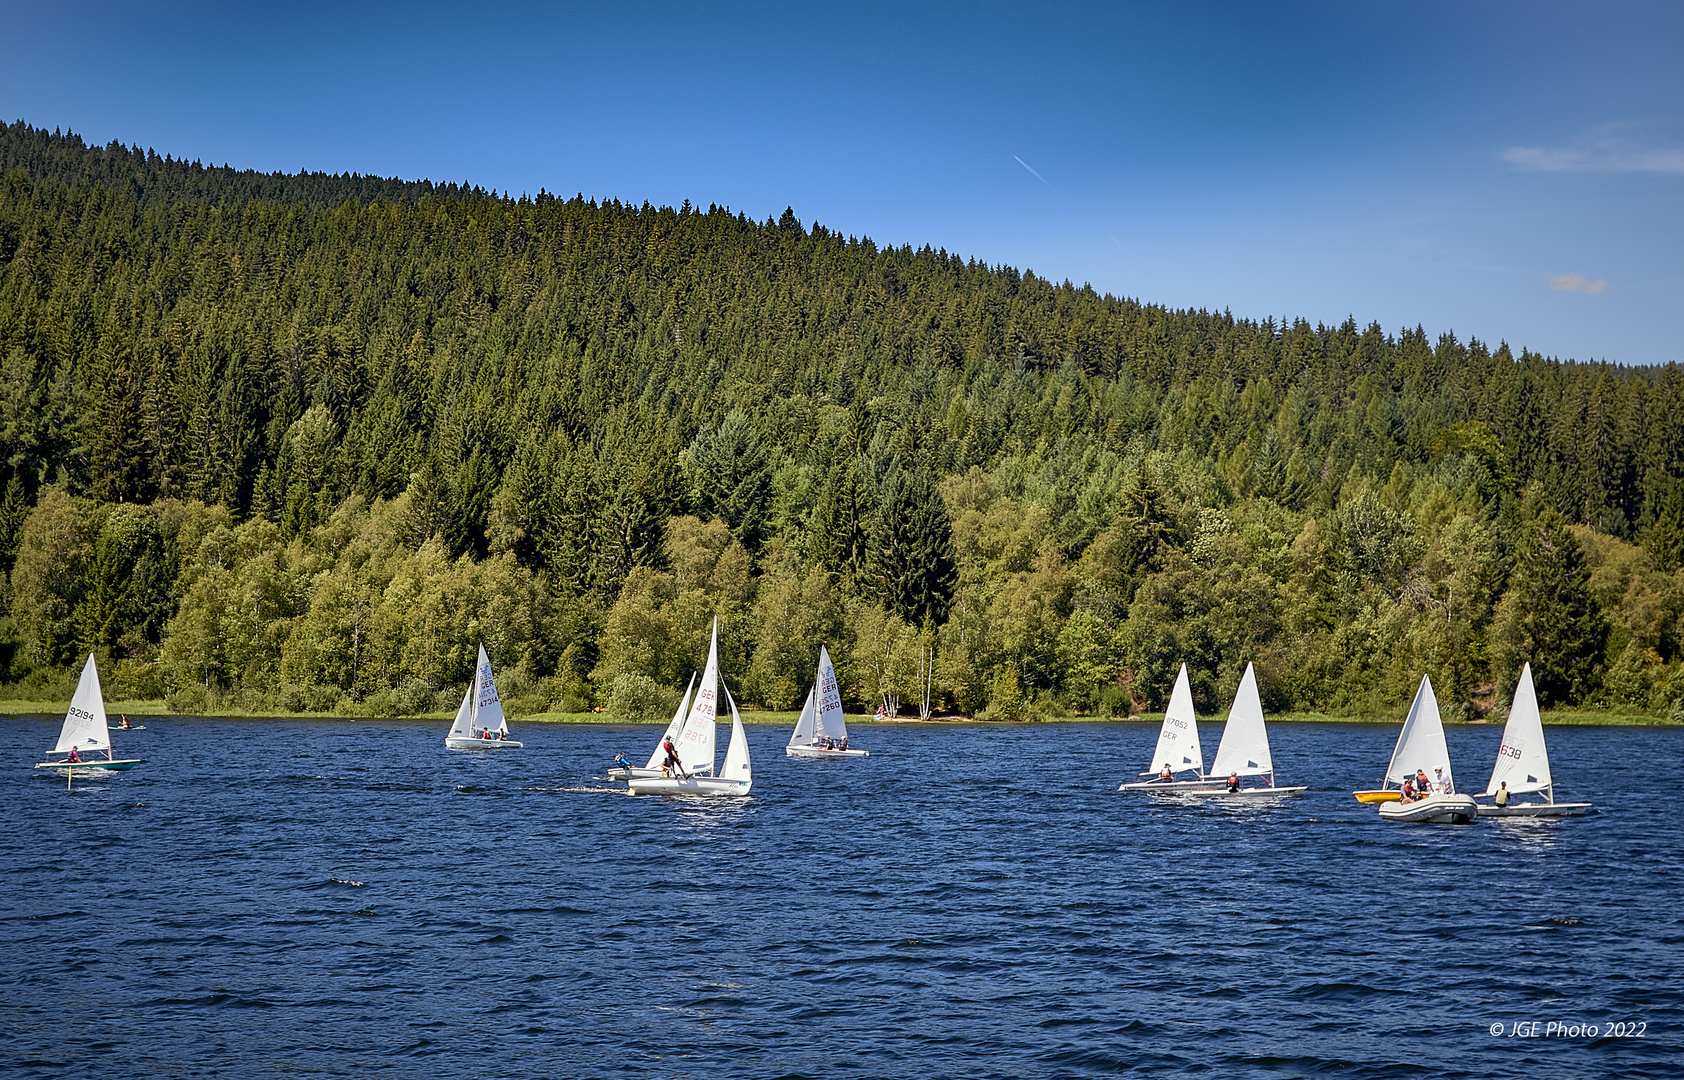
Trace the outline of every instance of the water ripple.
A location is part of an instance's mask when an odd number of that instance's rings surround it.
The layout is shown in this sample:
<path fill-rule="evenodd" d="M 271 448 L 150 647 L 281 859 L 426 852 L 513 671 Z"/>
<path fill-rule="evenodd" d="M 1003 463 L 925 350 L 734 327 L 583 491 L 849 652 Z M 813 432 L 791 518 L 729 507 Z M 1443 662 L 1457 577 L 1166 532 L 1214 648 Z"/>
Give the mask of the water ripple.
<path fill-rule="evenodd" d="M 1315 784 L 1303 798 L 1254 805 L 1117 795 L 1114 787 L 1154 736 L 1142 725 L 862 727 L 873 758 L 818 766 L 781 757 L 785 732 L 755 727 L 756 797 L 736 802 L 629 797 L 599 776 L 613 752 L 654 740 L 654 728 L 526 726 L 527 751 L 493 755 L 446 753 L 436 724 L 162 720 L 151 724 L 147 767 L 67 792 L 27 769 L 57 721 L 0 720 L 0 744 L 20 766 L 0 775 L 0 797 L 20 824 L 0 837 L 0 1066 L 25 1076 L 182 1075 L 752 1077 L 1388 1076 L 1430 1068 L 1437 1077 L 1665 1076 L 1682 1056 L 1679 809 L 1667 788 L 1684 763 L 1684 732 L 1629 729 L 1552 730 L 1557 770 L 1597 802 L 1600 813 L 1577 821 L 1488 821 L 1460 829 L 1387 826 L 1348 797 L 1383 765 L 1395 727 L 1281 724 L 1273 736 L 1284 776 Z M 1493 1037 L 1491 1025 L 1554 1021 L 1587 1024 L 1646 1022 L 1645 1037 Z M 1495 752 L 1497 729 L 1451 729 L 1451 751 L 1472 777 Z M 1647 761 L 1645 769 L 1577 776 L 1574 762 Z"/>

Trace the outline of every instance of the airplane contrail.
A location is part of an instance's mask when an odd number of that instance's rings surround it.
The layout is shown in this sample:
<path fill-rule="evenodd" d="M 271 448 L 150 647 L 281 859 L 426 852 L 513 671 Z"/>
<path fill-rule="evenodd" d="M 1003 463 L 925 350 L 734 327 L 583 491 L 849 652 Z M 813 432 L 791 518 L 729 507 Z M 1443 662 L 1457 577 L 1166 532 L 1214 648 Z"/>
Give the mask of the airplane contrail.
<path fill-rule="evenodd" d="M 1051 190 L 1055 190 L 1049 182 L 1037 171 L 1031 166 L 1015 155 L 1013 155 L 1014 159 L 1033 176 L 1034 176 Z"/>

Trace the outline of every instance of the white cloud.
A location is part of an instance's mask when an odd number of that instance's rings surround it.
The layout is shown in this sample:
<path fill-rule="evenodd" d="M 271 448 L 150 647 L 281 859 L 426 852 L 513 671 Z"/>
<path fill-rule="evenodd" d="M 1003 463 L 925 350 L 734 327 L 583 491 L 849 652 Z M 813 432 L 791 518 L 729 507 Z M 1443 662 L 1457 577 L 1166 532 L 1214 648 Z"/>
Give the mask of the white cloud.
<path fill-rule="evenodd" d="M 1621 133 L 1636 125 L 1610 125 L 1572 143 L 1558 146 L 1508 146 L 1499 151 L 1501 159 L 1518 168 L 1529 171 L 1587 173 L 1631 173 L 1684 176 L 1684 144 L 1641 138 Z"/>
<path fill-rule="evenodd" d="M 1607 292 L 1607 282 L 1605 278 L 1589 280 L 1576 272 L 1549 277 L 1548 281 L 1550 289 L 1556 291 L 1577 292 L 1595 295 Z"/>

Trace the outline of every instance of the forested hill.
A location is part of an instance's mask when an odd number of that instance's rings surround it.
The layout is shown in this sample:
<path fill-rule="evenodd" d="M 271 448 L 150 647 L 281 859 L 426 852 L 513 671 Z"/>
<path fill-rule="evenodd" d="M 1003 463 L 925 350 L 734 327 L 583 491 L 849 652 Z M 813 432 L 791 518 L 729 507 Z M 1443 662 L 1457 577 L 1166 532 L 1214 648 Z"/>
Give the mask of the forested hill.
<path fill-rule="evenodd" d="M 1546 700 L 1684 711 L 1684 378 L 1679 370 L 1573 364 L 1422 332 L 1251 321 L 1142 304 L 926 248 L 885 248 L 796 220 L 553 197 L 500 198 L 476 189 L 322 174 L 266 175 L 200 166 L 12 124 L 0 134 L 1 559 L 10 569 L 11 679 L 43 684 L 90 648 L 134 691 L 272 705 L 411 710 L 451 696 L 482 635 L 528 707 L 659 698 L 689 675 L 712 613 L 723 615 L 727 668 L 746 701 L 798 705 L 819 639 L 831 640 L 854 703 L 915 696 L 926 674 L 935 706 L 1002 717 L 1160 705 L 1185 659 L 1202 709 L 1223 706 L 1246 662 L 1256 661 L 1269 706 L 1380 711 L 1406 701 L 1425 670 L 1452 716 L 1499 702 L 1528 658 Z"/>
<path fill-rule="evenodd" d="M 22 167 L 35 180 L 52 179 L 71 187 L 96 187 L 127 191 L 138 204 L 200 201 L 226 205 L 261 200 L 333 207 L 344 201 L 401 200 L 427 196 L 437 199 L 490 197 L 489 193 L 475 186 L 425 181 L 405 181 L 353 174 L 300 173 L 296 174 L 261 173 L 185 161 L 113 142 L 103 148 L 87 146 L 79 136 L 36 129 L 21 121 L 0 128 L 0 174 Z"/>

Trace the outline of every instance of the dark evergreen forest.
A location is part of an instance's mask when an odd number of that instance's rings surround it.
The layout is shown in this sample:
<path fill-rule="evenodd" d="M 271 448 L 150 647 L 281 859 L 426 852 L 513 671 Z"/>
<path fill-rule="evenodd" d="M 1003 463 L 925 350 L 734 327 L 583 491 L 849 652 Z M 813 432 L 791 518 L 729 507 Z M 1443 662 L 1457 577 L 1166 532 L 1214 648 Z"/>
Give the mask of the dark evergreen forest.
<path fill-rule="evenodd" d="M 1159 709 L 1183 660 L 1202 712 L 1224 708 L 1246 662 L 1256 662 L 1266 707 L 1380 715 L 1401 709 L 1426 671 L 1450 719 L 1500 708 L 1528 659 L 1544 702 L 1684 715 L 1684 370 L 1575 363 L 1416 329 L 1251 322 L 1226 312 L 1172 310 L 928 248 L 886 248 L 784 215 L 759 222 L 724 209 L 501 195 L 469 185 L 232 171 L 18 124 L 0 128 L 0 561 L 6 573 L 0 673 L 19 692 L 67 686 L 79 656 L 98 652 L 111 696 L 168 696 L 173 706 L 413 712 L 453 705 L 483 638 L 515 713 L 607 705 L 627 715 L 659 711 L 701 662 L 711 617 L 721 616 L 725 675 L 742 700 L 778 709 L 800 704 L 820 640 L 829 641 L 851 701 L 1007 718 Z"/>

